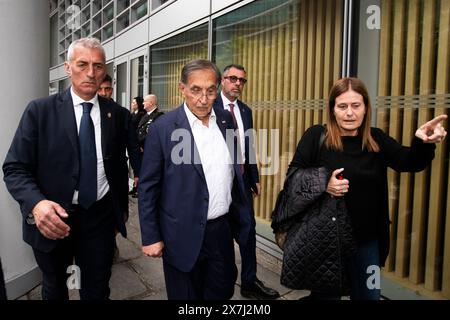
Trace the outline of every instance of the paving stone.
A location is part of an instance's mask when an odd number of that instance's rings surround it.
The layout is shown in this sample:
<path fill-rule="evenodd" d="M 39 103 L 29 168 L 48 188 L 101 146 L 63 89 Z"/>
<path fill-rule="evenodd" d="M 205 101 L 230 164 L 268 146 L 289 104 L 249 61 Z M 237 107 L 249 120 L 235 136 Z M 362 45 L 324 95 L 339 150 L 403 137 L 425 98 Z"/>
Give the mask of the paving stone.
<path fill-rule="evenodd" d="M 139 247 L 133 242 L 128 239 L 123 238 L 121 235 L 117 235 L 116 238 L 116 242 L 119 250 L 119 254 L 117 260 L 117 262 L 122 262 L 120 261 L 128 260 L 140 257 L 142 254 L 141 248 Z"/>
<path fill-rule="evenodd" d="M 110 282 L 111 294 L 110 298 L 113 300 L 121 300 L 130 298 L 146 292 L 148 289 L 143 283 L 136 272 L 128 267 L 126 263 L 121 263 L 113 266 L 112 271 L 112 276 Z"/>
<path fill-rule="evenodd" d="M 151 287 L 153 291 L 157 292 L 162 291 L 165 293 L 165 283 L 163 269 L 162 259 L 158 258 L 154 258 L 148 257 L 144 255 L 136 259 L 131 262 L 135 270 L 140 274 L 141 278 L 145 281 L 147 285 Z"/>

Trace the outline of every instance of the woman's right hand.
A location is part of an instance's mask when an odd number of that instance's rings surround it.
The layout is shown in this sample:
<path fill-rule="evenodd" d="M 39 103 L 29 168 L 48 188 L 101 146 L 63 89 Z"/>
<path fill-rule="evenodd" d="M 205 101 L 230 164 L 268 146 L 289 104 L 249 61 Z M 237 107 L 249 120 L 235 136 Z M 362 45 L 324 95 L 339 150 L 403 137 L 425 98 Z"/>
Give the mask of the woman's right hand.
<path fill-rule="evenodd" d="M 344 170 L 344 168 L 342 168 L 334 170 L 328 183 L 326 191 L 333 196 L 337 197 L 341 197 L 345 195 L 348 192 L 349 188 L 349 180 L 345 179 L 339 179 L 338 177 Z"/>

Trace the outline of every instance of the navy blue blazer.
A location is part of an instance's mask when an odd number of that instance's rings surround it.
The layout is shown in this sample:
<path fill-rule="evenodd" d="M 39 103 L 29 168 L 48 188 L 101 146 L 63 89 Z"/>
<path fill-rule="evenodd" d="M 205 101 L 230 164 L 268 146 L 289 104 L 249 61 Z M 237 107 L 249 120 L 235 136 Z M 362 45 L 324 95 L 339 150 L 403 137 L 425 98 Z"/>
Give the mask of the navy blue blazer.
<path fill-rule="evenodd" d="M 58 240 L 51 240 L 43 236 L 34 224 L 27 222 L 27 217 L 38 202 L 45 199 L 59 203 L 64 208 L 71 204 L 74 192 L 78 184 L 79 170 L 79 149 L 75 115 L 70 90 L 30 102 L 23 114 L 3 165 L 4 179 L 8 190 L 20 206 L 23 217 L 23 240 L 39 251 L 50 252 L 56 245 Z M 105 171 L 113 201 L 113 206 L 117 224 L 117 229 L 126 237 L 125 221 L 128 215 L 128 170 L 126 152 L 127 146 L 133 163 L 138 163 L 139 151 L 136 137 L 130 126 L 130 116 L 129 112 L 112 101 L 98 96 L 101 116 L 102 149 Z"/>
<path fill-rule="evenodd" d="M 180 149 L 180 143 L 190 148 L 190 159 L 200 159 L 186 114 L 182 105 L 176 109 L 163 115 L 149 127 L 149 134 L 153 139 L 146 139 L 138 189 L 139 199 L 139 210 L 142 241 L 144 246 L 163 241 L 165 246 L 163 252 L 165 261 L 183 272 L 189 272 L 198 258 L 202 244 L 207 218 L 209 195 L 202 165 L 193 161 L 186 163 L 175 163 L 172 154 L 185 156 Z M 241 216 L 235 218 L 242 224 L 250 228 L 250 214 L 251 210 L 250 201 L 246 195 L 243 179 L 239 164 L 234 162 L 235 177 L 233 182 L 232 197 L 230 212 L 243 212 Z M 233 129 L 233 121 L 230 114 L 223 110 L 217 110 L 216 115 L 217 124 L 225 138 L 226 129 Z M 181 129 L 189 138 L 182 140 L 177 137 L 175 129 Z M 236 151 L 236 138 L 233 145 Z"/>
<path fill-rule="evenodd" d="M 256 161 L 254 146 L 250 144 L 250 140 L 248 134 L 245 137 L 245 157 L 244 172 L 245 178 L 250 188 L 254 191 L 256 191 L 256 183 L 260 183 L 258 168 L 256 163 L 250 163 L 249 159 L 255 159 Z M 237 100 L 238 105 L 240 112 L 244 128 L 244 132 L 249 129 L 253 129 L 253 122 L 252 111 L 246 104 L 239 100 Z M 224 110 L 223 101 L 221 95 L 219 94 L 216 99 L 214 105 L 215 110 L 219 109 Z"/>

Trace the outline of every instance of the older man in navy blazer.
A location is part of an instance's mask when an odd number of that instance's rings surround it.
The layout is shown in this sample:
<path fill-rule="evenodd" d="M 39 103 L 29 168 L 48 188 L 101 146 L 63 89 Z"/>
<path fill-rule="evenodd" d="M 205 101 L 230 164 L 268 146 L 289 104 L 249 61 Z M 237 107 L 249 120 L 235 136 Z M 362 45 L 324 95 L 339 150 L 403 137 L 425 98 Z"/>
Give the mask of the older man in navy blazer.
<path fill-rule="evenodd" d="M 30 102 L 23 115 L 3 165 L 4 180 L 9 191 L 20 204 L 23 217 L 23 236 L 25 241 L 32 246 L 36 260 L 43 273 L 42 299 L 68 299 L 67 270 L 75 261 L 73 286 L 80 287 L 80 299 L 108 299 L 115 233 L 116 228 L 126 237 L 125 220 L 128 214 L 128 176 L 126 146 L 130 146 L 129 151 L 132 162 L 136 168 L 138 161 L 138 146 L 136 136 L 127 128 L 130 123 L 129 115 L 113 102 L 96 94 L 106 72 L 104 49 L 96 38 L 83 38 L 73 42 L 69 47 L 65 69 L 71 80 L 71 88 L 61 93 Z"/>
<path fill-rule="evenodd" d="M 252 200 L 252 196 L 260 196 L 261 190 L 259 176 L 253 142 L 253 121 L 251 109 L 244 103 L 238 99 L 242 93 L 244 86 L 247 81 L 246 76 L 246 72 L 243 66 L 236 64 L 232 64 L 225 67 L 223 72 L 221 81 L 222 89 L 215 102 L 214 107 L 215 110 L 227 110 L 232 116 L 235 126 L 237 130 L 243 165 L 245 189 L 248 197 Z M 232 224 L 234 235 L 239 245 L 242 263 L 241 274 L 241 295 L 245 297 L 261 299 L 274 299 L 279 297 L 279 292 L 265 286 L 257 277 L 256 240 L 256 224 L 252 207 L 252 213 L 248 219 L 250 219 L 250 225 L 246 225 L 244 229 L 241 224 Z M 236 214 L 239 215 L 245 214 L 245 212 Z"/>
<path fill-rule="evenodd" d="M 148 130 L 153 139 L 147 139 L 145 147 L 139 187 L 139 209 L 143 248 L 144 253 L 153 257 L 163 257 L 163 263 L 168 299 L 192 299 L 199 300 L 228 299 L 232 297 L 237 273 L 235 262 L 233 240 L 229 223 L 231 207 L 239 207 L 233 212 L 250 212 L 249 200 L 245 194 L 242 173 L 236 160 L 237 154 L 237 140 L 231 136 L 226 142 L 227 130 L 233 132 L 233 123 L 230 114 L 221 110 L 216 112 L 212 108 L 217 94 L 220 72 L 214 64 L 207 60 L 195 60 L 183 66 L 179 88 L 185 100 L 180 107 L 162 116 Z"/>

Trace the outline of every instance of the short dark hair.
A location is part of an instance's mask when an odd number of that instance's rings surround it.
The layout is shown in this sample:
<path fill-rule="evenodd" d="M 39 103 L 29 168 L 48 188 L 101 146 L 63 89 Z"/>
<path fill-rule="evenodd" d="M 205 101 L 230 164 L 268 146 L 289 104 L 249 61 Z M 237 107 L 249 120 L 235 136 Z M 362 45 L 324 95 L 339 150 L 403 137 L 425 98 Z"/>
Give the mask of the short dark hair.
<path fill-rule="evenodd" d="M 181 73 L 181 77 L 180 81 L 184 84 L 187 84 L 189 75 L 194 72 L 200 70 L 206 70 L 208 69 L 214 71 L 216 75 L 216 80 L 217 84 L 219 84 L 221 79 L 221 75 L 219 70 L 217 66 L 212 62 L 208 60 L 203 59 L 199 59 L 197 60 L 193 60 L 187 63 L 183 68 Z"/>
<path fill-rule="evenodd" d="M 137 97 L 134 97 L 134 99 L 136 102 L 138 106 L 138 111 L 144 110 L 143 101 L 143 97 L 139 96 L 135 96 Z"/>
<path fill-rule="evenodd" d="M 227 74 L 229 70 L 229 69 L 234 68 L 242 71 L 246 73 L 246 72 L 245 68 L 241 65 L 237 64 L 229 64 L 231 65 L 227 65 L 223 70 L 223 74 Z"/>
<path fill-rule="evenodd" d="M 110 82 L 112 85 L 112 79 L 110 75 L 106 74 L 102 82 Z"/>

